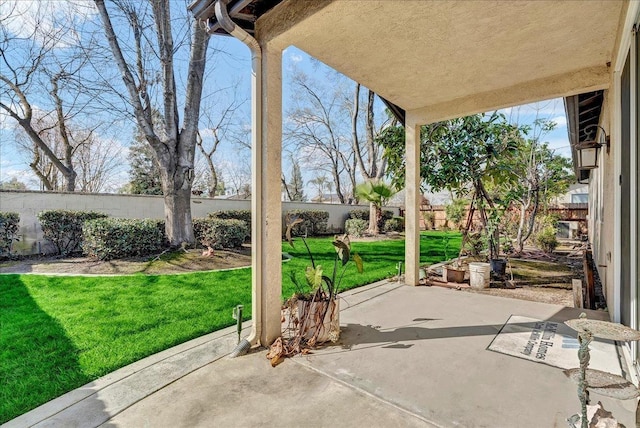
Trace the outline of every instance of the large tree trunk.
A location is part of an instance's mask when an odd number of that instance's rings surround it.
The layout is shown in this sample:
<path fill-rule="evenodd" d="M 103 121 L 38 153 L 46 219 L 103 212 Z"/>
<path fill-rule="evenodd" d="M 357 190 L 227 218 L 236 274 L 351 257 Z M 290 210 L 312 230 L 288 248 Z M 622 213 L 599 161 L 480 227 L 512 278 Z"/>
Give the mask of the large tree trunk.
<path fill-rule="evenodd" d="M 209 181 L 209 188 L 208 193 L 210 198 L 214 198 L 217 194 L 218 190 L 218 176 L 215 167 L 212 166 L 210 170 L 211 177 Z"/>
<path fill-rule="evenodd" d="M 195 239 L 193 231 L 190 204 L 191 190 L 179 189 L 171 193 L 165 193 L 164 199 L 165 219 L 165 230 L 169 236 L 173 237 L 171 244 L 175 246 L 179 242 L 185 244 L 193 243 Z"/>
<path fill-rule="evenodd" d="M 370 203 L 369 224 L 368 233 L 374 236 L 379 235 L 379 229 L 378 224 L 381 214 L 381 210 L 375 203 L 371 202 Z"/>
<path fill-rule="evenodd" d="M 341 204 L 345 204 L 345 198 L 343 193 L 342 192 L 340 174 L 338 170 L 339 166 L 336 159 L 336 161 L 332 163 L 332 176 L 334 180 L 336 193 Z"/>
<path fill-rule="evenodd" d="M 190 202 L 193 176 L 193 169 L 188 165 L 182 165 L 178 164 L 173 156 L 164 156 L 159 159 L 164 199 L 165 223 L 165 231 L 171 245 L 175 247 L 194 243 L 195 239 L 192 224 L 191 206 Z"/>
<path fill-rule="evenodd" d="M 165 202 L 165 230 L 171 246 L 195 243 L 190 204 L 192 183 L 194 176 L 194 161 L 207 48 L 209 37 L 198 21 L 192 23 L 192 38 L 188 72 L 187 76 L 182 129 L 180 129 L 176 85 L 173 67 L 175 53 L 171 28 L 170 5 L 168 0 L 155 0 L 151 3 L 154 17 L 157 40 L 157 53 L 161 70 L 153 70 L 161 77 L 163 113 L 162 134 L 156 133 L 153 125 L 148 87 L 149 83 L 143 78 L 149 70 L 145 70 L 141 59 L 143 55 L 140 42 L 143 29 L 134 11 L 130 11 L 129 21 L 134 31 L 138 73 L 142 81 L 136 82 L 132 68 L 123 54 L 108 13 L 104 0 L 95 0 L 115 62 L 121 72 L 138 125 L 148 142 L 156 153 L 161 172 L 162 184 Z"/>
<path fill-rule="evenodd" d="M 534 193 L 533 210 L 530 217 L 529 222 L 529 226 L 527 232 L 524 236 L 523 238 L 523 242 L 525 242 L 531 235 L 533 231 L 535 224 L 535 218 L 536 218 L 539 206 L 539 191 L 535 188 Z"/>

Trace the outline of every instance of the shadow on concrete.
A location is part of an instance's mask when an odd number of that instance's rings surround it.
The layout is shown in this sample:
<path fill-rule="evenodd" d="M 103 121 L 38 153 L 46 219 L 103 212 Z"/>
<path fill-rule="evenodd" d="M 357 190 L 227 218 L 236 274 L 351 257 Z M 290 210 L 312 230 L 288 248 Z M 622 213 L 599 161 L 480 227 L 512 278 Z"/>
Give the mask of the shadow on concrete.
<path fill-rule="evenodd" d="M 351 324 L 346 324 L 342 330 L 340 340 L 342 350 L 351 350 L 356 345 L 365 345 L 369 344 L 392 349 L 407 349 L 414 345 L 403 343 L 412 341 L 479 336 L 496 336 L 505 324 L 496 324 L 442 327 L 430 328 L 422 325 L 427 324 L 431 321 L 435 321 L 439 319 L 425 318 L 415 318 L 411 324 L 397 327 L 384 327 L 371 325 Z M 573 308 L 562 308 L 551 317 L 539 321 L 549 321 L 562 323 L 566 320 L 577 318 L 582 310 Z M 532 329 L 536 326 L 534 321 L 527 323 L 513 323 L 509 325 Z M 586 310 L 589 318 L 602 319 L 604 314 Z M 359 346 L 358 350 L 368 348 Z M 504 322 L 508 322 L 508 316 Z M 595 337 L 595 341 L 601 341 Z"/>
<path fill-rule="evenodd" d="M 440 339 L 444 338 L 487 335 L 496 335 L 502 327 L 502 325 L 485 325 L 453 327 L 433 328 L 414 326 L 400 327 L 391 329 L 387 328 L 382 329 L 377 326 L 354 324 L 347 324 L 343 330 L 341 336 L 341 340 L 343 349 L 351 349 L 351 346 L 365 344 L 379 344 L 398 349 L 406 349 L 407 345 L 402 347 L 389 345 L 420 340 Z M 534 323 L 526 323 L 526 326 L 534 327 Z"/>

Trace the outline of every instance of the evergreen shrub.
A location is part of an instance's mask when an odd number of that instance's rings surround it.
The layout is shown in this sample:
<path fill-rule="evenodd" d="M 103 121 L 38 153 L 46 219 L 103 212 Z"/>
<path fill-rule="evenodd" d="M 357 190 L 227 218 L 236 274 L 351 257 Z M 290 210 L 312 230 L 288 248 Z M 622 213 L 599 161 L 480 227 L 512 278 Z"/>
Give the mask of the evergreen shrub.
<path fill-rule="evenodd" d="M 108 217 L 103 213 L 92 211 L 49 210 L 38 213 L 37 217 L 41 225 L 45 239 L 51 242 L 56 248 L 57 254 L 65 256 L 82 250 L 83 236 L 83 225 L 85 221 L 98 219 Z"/>
<path fill-rule="evenodd" d="M 404 231 L 404 217 L 398 217 L 394 216 L 394 217 L 385 221 L 384 227 L 384 231 L 387 232 L 400 232 Z"/>
<path fill-rule="evenodd" d="M 355 218 L 350 218 L 345 221 L 345 231 L 349 236 L 358 237 L 362 237 L 368 228 L 368 220 L 359 219 Z"/>
<path fill-rule="evenodd" d="M 287 214 L 291 219 L 299 218 L 303 220 L 302 223 L 298 224 L 292 228 L 292 232 L 293 236 L 301 236 L 306 234 L 306 236 L 317 236 L 326 233 L 328 227 L 329 212 L 322 210 L 290 210 Z"/>
<path fill-rule="evenodd" d="M 86 221 L 83 228 L 84 239 L 83 246 L 84 253 L 88 256 L 102 260 L 109 260 L 128 257 L 155 254 L 161 251 L 167 245 L 161 226 L 163 222 L 151 219 L 127 219 L 101 218 L 99 219 Z"/>
<path fill-rule="evenodd" d="M 10 256 L 13 242 L 18 240 L 18 234 L 20 217 L 18 213 L 12 212 L 0 212 L 0 257 L 5 257 Z"/>
<path fill-rule="evenodd" d="M 249 231 L 245 221 L 236 219 L 206 218 L 204 219 L 194 219 L 193 223 L 195 238 L 202 246 L 214 249 L 231 248 L 241 247 Z"/>
<path fill-rule="evenodd" d="M 249 239 L 251 235 L 252 219 L 252 215 L 250 210 L 220 210 L 208 214 L 208 217 L 212 219 L 233 219 L 243 221 L 246 226 L 247 232 L 245 239 Z"/>

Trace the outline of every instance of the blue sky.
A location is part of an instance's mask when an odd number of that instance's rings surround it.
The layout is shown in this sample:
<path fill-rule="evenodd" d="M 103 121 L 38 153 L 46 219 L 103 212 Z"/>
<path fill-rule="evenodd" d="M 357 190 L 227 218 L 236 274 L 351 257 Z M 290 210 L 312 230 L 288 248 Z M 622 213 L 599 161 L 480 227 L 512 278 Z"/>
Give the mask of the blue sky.
<path fill-rule="evenodd" d="M 250 60 L 248 48 L 231 37 L 215 36 L 211 41 L 209 50 L 218 52 L 208 64 L 204 108 L 215 116 L 217 107 L 230 103 L 234 99 L 241 104 L 236 121 L 239 128 L 247 128 L 250 123 Z M 515 107 L 502 110 L 513 123 L 524 124 L 531 123 L 537 118 L 552 119 L 557 125 L 556 129 L 545 136 L 544 140 L 559 154 L 570 157 L 570 150 L 567 135 L 566 121 L 562 99 L 555 99 L 524 106 Z M 37 182 L 29 177 L 33 176 L 29 169 L 27 157 L 16 150 L 13 143 L 15 122 L 0 112 L 0 181 L 6 182 L 14 177 L 28 184 L 30 188 L 37 189 Z M 301 71 L 319 81 L 333 79 L 329 68 L 295 47 L 288 47 L 283 54 L 283 121 L 292 108 L 295 94 L 291 91 L 290 78 L 292 73 Z M 121 122 L 109 128 L 103 128 L 101 137 L 114 142 L 122 150 L 118 155 L 121 159 L 119 170 L 114 175 L 114 189 L 128 180 L 127 148 L 131 142 L 135 126 L 133 122 Z M 226 181 L 231 180 L 230 174 L 245 174 L 244 180 L 248 177 L 249 151 L 224 142 L 214 158 L 221 168 Z M 55 20 L 71 16 L 81 25 L 95 25 L 97 17 L 86 1 L 77 1 L 74 7 L 66 2 L 48 2 L 53 19 L 44 24 L 55 26 Z M 9 27 L 10 31 L 27 34 L 30 25 L 28 12 L 22 22 L 16 21 Z M 37 2 L 23 0 L 18 3 L 27 13 Z M 187 58 L 183 57 L 178 60 L 179 72 L 184 73 Z M 283 158 L 283 169 L 287 176 L 290 170 L 286 154 Z M 7 1 L 0 6 L 0 14 L 6 12 Z M 175 1 L 171 4 L 177 7 L 187 3 L 182 1 Z M 307 171 L 304 179 L 309 180 L 315 174 Z M 206 137 L 206 123 L 201 126 Z M 37 98 L 32 103 L 37 106 Z M 183 9 L 176 13 L 184 13 Z M 309 188 L 307 194 L 312 192 Z"/>

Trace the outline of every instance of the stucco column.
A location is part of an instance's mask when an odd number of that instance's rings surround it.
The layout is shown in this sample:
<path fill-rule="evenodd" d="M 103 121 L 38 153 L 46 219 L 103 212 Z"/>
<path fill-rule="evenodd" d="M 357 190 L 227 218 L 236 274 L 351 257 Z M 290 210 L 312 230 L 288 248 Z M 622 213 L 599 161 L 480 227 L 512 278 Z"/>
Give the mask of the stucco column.
<path fill-rule="evenodd" d="M 418 285 L 419 279 L 420 237 L 419 206 L 421 197 L 420 186 L 420 126 L 408 118 L 405 127 L 406 160 L 405 185 L 405 284 L 410 285 Z"/>
<path fill-rule="evenodd" d="M 261 135 L 252 151 L 252 280 L 253 286 L 252 305 L 254 324 L 254 334 L 261 345 L 268 346 L 281 334 L 281 316 L 282 262 L 281 253 L 282 231 L 281 174 L 282 130 L 282 50 L 268 45 L 262 47 L 262 59 L 261 76 L 256 76 L 257 85 L 261 85 L 261 101 L 255 106 L 261 114 L 261 119 L 255 125 L 261 128 Z"/>

